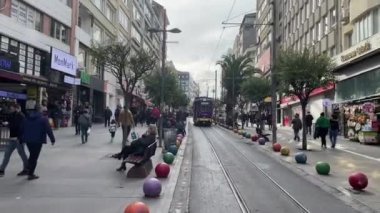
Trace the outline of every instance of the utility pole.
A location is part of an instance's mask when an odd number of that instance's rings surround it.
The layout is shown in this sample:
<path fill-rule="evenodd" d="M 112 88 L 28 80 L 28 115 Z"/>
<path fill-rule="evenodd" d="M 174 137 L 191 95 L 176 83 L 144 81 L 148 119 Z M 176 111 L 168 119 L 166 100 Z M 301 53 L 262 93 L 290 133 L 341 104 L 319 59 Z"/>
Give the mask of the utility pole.
<path fill-rule="evenodd" d="M 163 122 L 164 102 L 164 97 L 165 71 L 166 51 L 166 47 L 167 31 L 166 27 L 167 23 L 166 16 L 166 9 L 164 9 L 163 12 L 163 27 L 162 34 L 163 32 L 162 45 L 162 51 L 161 78 L 161 82 L 160 95 L 161 93 L 160 102 L 160 108 L 161 112 L 160 121 L 160 126 L 159 135 L 160 133 L 159 140 L 159 147 L 162 147 L 163 133 Z"/>
<path fill-rule="evenodd" d="M 271 57 L 272 61 L 271 66 L 271 94 L 272 98 L 271 99 L 272 129 L 272 143 L 276 143 L 277 141 L 277 90 L 276 92 L 277 83 L 275 73 L 276 51 L 276 38 L 277 31 L 276 24 L 276 0 L 272 0 L 272 32 L 271 53 Z"/>
<path fill-rule="evenodd" d="M 216 109 L 217 111 L 217 103 L 216 105 L 217 101 L 217 70 L 215 70 L 215 87 L 214 91 L 215 95 L 214 104 L 215 108 L 214 106 L 215 110 L 214 108 L 215 118 L 215 119 L 217 118 L 217 114 Z"/>

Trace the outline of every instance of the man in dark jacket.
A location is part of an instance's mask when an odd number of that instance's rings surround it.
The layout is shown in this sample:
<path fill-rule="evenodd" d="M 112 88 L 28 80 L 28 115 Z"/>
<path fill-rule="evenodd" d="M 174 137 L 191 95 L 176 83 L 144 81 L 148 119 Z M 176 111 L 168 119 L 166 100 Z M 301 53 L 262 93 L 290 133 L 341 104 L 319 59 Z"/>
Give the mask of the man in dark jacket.
<path fill-rule="evenodd" d="M 307 130 L 308 134 L 312 135 L 311 134 L 312 130 L 312 122 L 314 118 L 313 117 L 310 112 L 308 112 L 305 118 L 306 122 Z"/>
<path fill-rule="evenodd" d="M 40 152 L 43 144 L 46 144 L 48 135 L 53 146 L 55 142 L 55 138 L 53 134 L 52 130 L 47 119 L 48 118 L 43 117 L 40 111 L 40 106 L 36 105 L 30 109 L 29 108 L 26 118 L 23 122 L 21 126 L 21 132 L 22 132 L 20 140 L 22 143 L 26 143 L 30 154 L 28 161 L 28 180 L 33 180 L 39 178 L 34 172 L 36 167 Z"/>
<path fill-rule="evenodd" d="M 109 127 L 111 118 L 112 116 L 112 111 L 108 108 L 110 107 L 106 107 L 105 111 L 104 112 L 105 123 L 105 127 Z"/>
<path fill-rule="evenodd" d="M 82 111 L 82 108 L 80 104 L 78 104 L 75 108 L 73 112 L 74 116 L 73 114 L 75 129 L 75 135 L 79 135 L 80 133 L 80 126 L 78 120 L 80 115 Z"/>
<path fill-rule="evenodd" d="M 297 139 L 298 143 L 300 141 L 299 132 L 302 128 L 302 122 L 300 118 L 299 119 L 299 114 L 297 113 L 296 112 L 295 117 L 292 121 L 292 125 L 294 132 L 294 141 L 296 141 Z"/>
<path fill-rule="evenodd" d="M 22 112 L 21 111 L 21 107 L 17 104 L 15 104 L 10 107 L 11 113 L 8 119 L 7 120 L 10 133 L 10 137 L 8 146 L 6 148 L 4 155 L 3 161 L 0 167 L 0 177 L 2 177 L 7 166 L 9 162 L 11 156 L 14 150 L 17 149 L 18 153 L 21 158 L 23 162 L 23 170 L 17 174 L 18 176 L 27 175 L 27 171 L 28 161 L 26 154 L 25 155 L 24 145 L 20 143 L 18 139 L 20 136 L 20 127 L 25 118 Z"/>

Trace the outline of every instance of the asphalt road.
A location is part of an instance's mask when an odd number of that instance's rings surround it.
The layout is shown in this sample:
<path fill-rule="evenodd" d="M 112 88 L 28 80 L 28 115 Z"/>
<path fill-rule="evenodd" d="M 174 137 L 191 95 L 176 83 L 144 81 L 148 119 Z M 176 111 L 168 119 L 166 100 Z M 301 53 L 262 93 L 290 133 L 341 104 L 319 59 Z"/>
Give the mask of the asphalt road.
<path fill-rule="evenodd" d="M 218 127 L 194 127 L 192 134 L 194 134 L 194 142 L 192 172 L 190 195 L 190 212 L 227 212 L 251 212 L 280 213 L 313 212 L 317 213 L 326 212 L 341 212 L 350 213 L 356 211 L 332 195 L 310 183 L 304 178 L 279 164 L 273 159 L 265 154 L 257 150 L 257 145 L 242 139 Z"/>

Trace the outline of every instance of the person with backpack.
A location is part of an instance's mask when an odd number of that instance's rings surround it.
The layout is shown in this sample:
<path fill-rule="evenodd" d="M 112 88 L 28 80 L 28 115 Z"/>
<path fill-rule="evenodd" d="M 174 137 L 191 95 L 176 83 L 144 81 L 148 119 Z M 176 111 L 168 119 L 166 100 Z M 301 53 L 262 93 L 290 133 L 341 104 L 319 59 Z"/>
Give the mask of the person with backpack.
<path fill-rule="evenodd" d="M 78 122 L 80 126 L 80 128 L 82 144 L 87 143 L 88 139 L 88 133 L 89 129 L 91 126 L 91 121 L 89 111 L 85 109 L 79 117 Z"/>
<path fill-rule="evenodd" d="M 321 147 L 325 149 L 327 148 L 326 145 L 326 136 L 327 136 L 330 124 L 330 120 L 329 119 L 325 117 L 325 113 L 323 112 L 322 112 L 316 122 L 316 130 L 317 134 L 316 135 L 317 137 L 321 137 Z"/>
<path fill-rule="evenodd" d="M 299 132 L 302 128 L 302 122 L 300 118 L 299 119 L 299 114 L 297 113 L 296 112 L 295 117 L 292 121 L 292 127 L 294 131 L 294 141 L 296 141 L 300 142 L 300 139 Z"/>
<path fill-rule="evenodd" d="M 338 117 L 335 113 L 330 120 L 330 125 L 329 136 L 331 143 L 331 148 L 334 149 L 337 141 L 337 137 L 339 132 L 339 124 Z"/>

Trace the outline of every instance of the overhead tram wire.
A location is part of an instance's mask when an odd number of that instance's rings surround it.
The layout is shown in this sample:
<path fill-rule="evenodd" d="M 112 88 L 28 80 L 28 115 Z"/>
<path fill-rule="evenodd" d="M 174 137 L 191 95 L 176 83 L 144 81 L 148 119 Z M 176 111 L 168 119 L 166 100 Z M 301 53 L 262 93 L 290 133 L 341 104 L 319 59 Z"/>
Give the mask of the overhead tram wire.
<path fill-rule="evenodd" d="M 211 59 L 211 61 L 213 61 L 214 58 L 216 53 L 219 48 L 224 32 L 226 27 L 223 27 L 218 40 L 216 47 L 213 52 Z M 236 3 L 236 0 L 234 0 L 227 16 L 226 21 L 229 20 Z M 209 70 L 210 70 L 212 62 L 211 62 L 210 63 L 208 69 Z"/>

